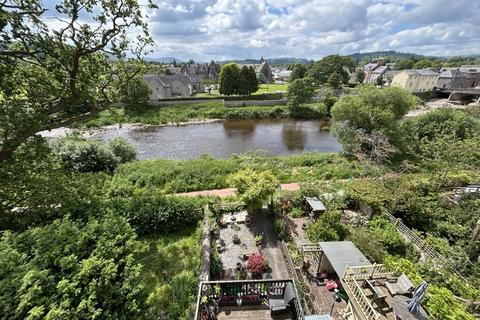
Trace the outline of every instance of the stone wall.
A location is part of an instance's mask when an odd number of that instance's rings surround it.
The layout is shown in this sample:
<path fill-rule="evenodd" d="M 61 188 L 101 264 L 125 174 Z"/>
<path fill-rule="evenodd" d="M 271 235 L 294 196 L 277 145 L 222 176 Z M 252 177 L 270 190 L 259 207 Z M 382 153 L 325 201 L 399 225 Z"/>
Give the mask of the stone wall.
<path fill-rule="evenodd" d="M 286 99 L 280 99 L 276 100 L 240 100 L 224 101 L 224 106 L 227 107 L 233 107 L 252 106 L 267 106 L 280 105 L 284 105 L 288 102 L 287 101 Z"/>

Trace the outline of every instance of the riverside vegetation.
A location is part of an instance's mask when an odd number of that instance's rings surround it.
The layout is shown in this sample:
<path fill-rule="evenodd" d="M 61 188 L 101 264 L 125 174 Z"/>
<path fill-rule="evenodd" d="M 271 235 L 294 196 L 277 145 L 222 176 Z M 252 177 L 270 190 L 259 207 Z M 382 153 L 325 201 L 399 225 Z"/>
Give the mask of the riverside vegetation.
<path fill-rule="evenodd" d="M 3 232 L 0 241 L 0 300 L 6 302 L 0 306 L 2 314 L 14 319 L 52 317 L 87 319 L 93 316 L 120 319 L 146 318 L 189 319 L 195 299 L 200 257 L 199 233 L 204 204 L 219 202 L 214 198 L 187 198 L 174 195 L 179 192 L 228 187 L 251 181 L 301 182 L 301 190 L 295 197 L 297 216 L 301 195 L 337 194 L 340 189 L 346 195 L 327 204 L 332 210 L 306 231 L 313 241 L 352 239 L 372 261 L 390 263 L 391 267 L 404 270 L 413 276 L 428 279 L 434 288 L 427 298 L 429 311 L 441 318 L 442 312 L 452 319 L 471 319 L 453 299 L 453 294 L 469 299 L 478 299 L 479 241 L 472 236 L 477 218 L 478 197 L 473 195 L 455 207 L 445 201 L 444 187 L 478 181 L 480 164 L 479 121 L 476 110 L 463 111 L 442 109 L 414 118 L 405 119 L 392 113 L 407 110 L 417 102 L 414 97 L 396 89 L 378 89 L 369 87 L 360 90 L 355 97 L 341 98 L 332 109 L 335 131 L 346 149 L 344 154 L 326 154 L 310 153 L 286 157 L 268 157 L 260 153 L 237 155 L 225 160 L 205 156 L 195 160 L 159 160 L 135 161 L 135 150 L 122 139 L 116 139 L 106 144 L 73 136 L 50 142 L 40 137 L 29 138 L 0 169 L 0 227 Z M 450 259 L 468 280 L 468 285 L 446 270 L 437 270 L 420 262 L 417 255 L 381 218 L 382 210 L 388 210 L 416 230 Z M 359 200 L 373 207 L 380 217 L 352 227 L 341 223 L 341 210 Z M 272 189 L 256 195 L 245 189 L 240 198 L 251 203 L 251 211 Z M 284 224 L 277 220 L 274 228 L 285 237 Z M 243 179 L 245 174 L 269 179 Z M 350 109 L 346 100 L 355 105 L 355 110 Z M 348 124 L 339 125 L 349 118 Z"/>

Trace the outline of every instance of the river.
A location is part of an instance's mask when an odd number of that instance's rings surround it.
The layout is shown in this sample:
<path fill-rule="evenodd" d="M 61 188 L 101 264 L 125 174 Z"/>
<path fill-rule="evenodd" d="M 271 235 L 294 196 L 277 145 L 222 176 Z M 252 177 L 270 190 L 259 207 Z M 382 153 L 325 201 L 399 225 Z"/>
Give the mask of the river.
<path fill-rule="evenodd" d="M 251 119 L 247 120 L 232 120 L 175 126 L 152 127 L 132 126 L 115 127 L 102 130 L 95 134 L 94 138 L 106 141 L 114 137 L 123 137 L 138 147 L 139 159 L 165 158 L 172 159 L 193 159 L 205 154 L 218 158 L 226 158 L 234 154 L 243 153 L 254 150 L 262 150 L 270 155 L 290 155 L 308 151 L 327 152 L 337 152 L 341 150 L 341 146 L 328 130 L 321 129 L 329 122 L 317 120 L 269 119 Z"/>

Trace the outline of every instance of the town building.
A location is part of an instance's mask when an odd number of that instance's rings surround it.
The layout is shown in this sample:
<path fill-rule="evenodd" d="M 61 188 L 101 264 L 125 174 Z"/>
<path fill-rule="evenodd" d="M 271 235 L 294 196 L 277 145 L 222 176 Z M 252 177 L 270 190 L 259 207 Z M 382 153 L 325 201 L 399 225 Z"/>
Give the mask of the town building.
<path fill-rule="evenodd" d="M 216 81 L 218 77 L 220 70 L 220 65 L 213 60 L 209 63 L 187 63 L 183 64 L 180 68 L 180 74 L 183 74 L 199 76 L 203 79 L 210 79 Z"/>
<path fill-rule="evenodd" d="M 195 93 L 205 92 L 205 87 L 202 82 L 202 78 L 194 75 L 177 74 L 175 75 L 145 75 L 144 80 L 150 88 L 152 92 L 149 98 L 151 100 L 157 100 L 171 97 L 190 96 Z"/>
<path fill-rule="evenodd" d="M 423 69 L 421 70 L 404 70 L 393 77 L 392 82 L 392 86 L 396 86 L 401 87 L 411 92 L 416 93 L 431 91 L 437 83 L 439 78 L 439 73 L 433 71 L 428 69 Z"/>
<path fill-rule="evenodd" d="M 461 66 L 460 66 L 459 70 L 462 72 L 476 73 L 480 73 L 480 65 L 463 65 Z"/>
<path fill-rule="evenodd" d="M 277 68 L 273 70 L 273 80 L 276 82 L 286 82 L 290 81 L 292 70 L 290 70 L 283 68 Z"/>
<path fill-rule="evenodd" d="M 244 66 L 250 67 L 251 66 L 253 67 L 256 73 L 257 77 L 260 83 L 272 83 L 274 79 L 273 73 L 267 61 L 262 58 L 264 57 L 262 57 L 259 62 L 258 64 L 239 64 L 240 69 Z"/>
<path fill-rule="evenodd" d="M 461 71 L 460 68 L 443 68 L 440 73 L 438 81 L 435 87 L 439 89 L 468 89 L 476 87 L 480 82 L 480 72 L 469 72 Z M 466 68 L 462 70 L 467 70 Z"/>
<path fill-rule="evenodd" d="M 364 66 L 365 76 L 364 83 L 375 83 L 379 77 L 383 77 L 386 71 L 390 70 L 391 66 L 382 62 L 376 62 L 374 63 L 369 63 L 365 65 Z"/>

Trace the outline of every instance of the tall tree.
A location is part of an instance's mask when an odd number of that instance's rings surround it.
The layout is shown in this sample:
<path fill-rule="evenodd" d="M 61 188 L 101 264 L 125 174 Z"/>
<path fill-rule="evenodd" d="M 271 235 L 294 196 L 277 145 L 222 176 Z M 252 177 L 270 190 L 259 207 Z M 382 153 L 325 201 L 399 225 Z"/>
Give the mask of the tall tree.
<path fill-rule="evenodd" d="M 306 73 L 307 70 L 305 66 L 301 64 L 297 64 L 293 67 L 292 72 L 290 77 L 290 81 L 293 81 L 297 79 L 301 79 L 305 77 Z"/>
<path fill-rule="evenodd" d="M 308 70 L 306 75 L 313 78 L 317 84 L 325 84 L 332 73 L 337 73 L 342 83 L 347 84 L 349 79 L 349 73 L 347 70 L 353 71 L 356 65 L 353 59 L 349 57 L 337 55 L 330 55 L 312 64 Z"/>
<path fill-rule="evenodd" d="M 238 94 L 238 85 L 240 78 L 240 70 L 236 64 L 232 63 L 228 64 L 222 66 L 219 76 L 218 80 L 219 84 L 219 94 L 230 95 Z"/>
<path fill-rule="evenodd" d="M 45 22 L 47 10 L 44 2 L 37 0 L 28 1 L 7 0 L 0 2 L 0 106 L 0 161 L 8 159 L 22 143 L 39 131 L 65 126 L 90 116 L 99 112 L 120 99 L 122 88 L 142 69 L 136 64 L 125 61 L 127 53 L 137 58 L 142 56 L 145 46 L 151 42 L 147 26 L 142 16 L 142 8 L 136 0 L 128 1 L 106 0 L 64 0 L 57 3 L 54 10 L 57 21 L 56 28 L 51 28 Z M 136 29 L 137 38 L 128 37 L 127 32 Z M 154 6 L 149 2 L 148 7 Z"/>
<path fill-rule="evenodd" d="M 327 84 L 333 89 L 339 89 L 341 88 L 342 80 L 341 80 L 339 75 L 337 72 L 333 72 L 328 78 L 327 80 Z"/>
<path fill-rule="evenodd" d="M 364 82 L 366 75 L 365 71 L 361 68 L 358 68 L 356 71 L 356 75 L 357 83 L 362 84 Z"/>
<path fill-rule="evenodd" d="M 257 76 L 255 70 L 251 65 L 248 70 L 248 80 L 249 90 L 249 94 L 252 94 L 258 91 L 259 87 L 259 84 Z"/>
<path fill-rule="evenodd" d="M 314 88 L 311 82 L 306 79 L 296 79 L 288 85 L 287 93 L 288 105 L 295 108 L 299 106 L 304 103 L 308 102 L 312 97 L 314 93 Z"/>
<path fill-rule="evenodd" d="M 249 81 L 249 76 L 250 74 L 248 66 L 243 66 L 240 71 L 240 75 L 238 83 L 238 89 L 237 87 L 238 94 L 242 95 L 246 95 L 250 94 L 250 89 L 251 89 Z"/>

